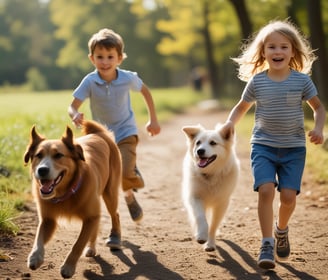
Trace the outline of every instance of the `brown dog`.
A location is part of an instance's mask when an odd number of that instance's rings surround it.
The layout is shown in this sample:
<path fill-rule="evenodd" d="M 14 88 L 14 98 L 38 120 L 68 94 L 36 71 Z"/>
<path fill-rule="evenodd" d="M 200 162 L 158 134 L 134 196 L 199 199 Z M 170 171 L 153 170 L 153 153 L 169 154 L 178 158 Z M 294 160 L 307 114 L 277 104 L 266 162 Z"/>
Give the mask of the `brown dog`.
<path fill-rule="evenodd" d="M 84 136 L 74 139 L 71 128 L 67 127 L 66 134 L 62 136 L 61 140 L 48 140 L 38 134 L 33 126 L 30 136 L 30 141 L 24 156 L 24 160 L 26 164 L 31 160 L 31 170 L 33 194 L 36 200 L 39 219 L 39 222 L 33 248 L 28 258 L 28 267 L 34 270 L 40 267 L 44 260 L 44 246 L 51 238 L 56 228 L 57 218 L 61 217 L 81 219 L 82 223 L 80 235 L 65 260 L 61 268 L 61 276 L 68 279 L 74 275 L 77 262 L 87 244 L 86 256 L 90 257 L 96 254 L 95 246 L 97 237 L 101 212 L 101 203 L 100 196 L 102 196 L 112 220 L 112 228 L 109 245 L 113 249 L 119 248 L 121 235 L 118 208 L 118 198 L 121 181 L 121 158 L 118 148 L 113 139 L 113 135 L 101 125 L 91 121 L 85 121 L 83 125 Z"/>

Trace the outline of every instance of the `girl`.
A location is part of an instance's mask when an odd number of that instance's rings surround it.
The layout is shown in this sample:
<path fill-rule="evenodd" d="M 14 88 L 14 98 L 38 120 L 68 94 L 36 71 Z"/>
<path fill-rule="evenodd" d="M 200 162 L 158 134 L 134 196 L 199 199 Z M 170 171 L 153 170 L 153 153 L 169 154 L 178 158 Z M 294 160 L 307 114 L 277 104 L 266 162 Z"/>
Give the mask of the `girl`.
<path fill-rule="evenodd" d="M 258 261 L 259 268 L 272 269 L 276 266 L 274 254 L 281 260 L 288 258 L 290 251 L 288 236 L 288 224 L 296 205 L 296 195 L 300 192 L 301 180 L 305 163 L 306 145 L 304 126 L 304 115 L 301 102 L 305 100 L 314 112 L 314 127 L 308 134 L 310 142 L 321 145 L 323 141 L 323 130 L 325 122 L 325 110 L 317 95 L 317 90 L 308 75 L 316 58 L 307 41 L 300 33 L 296 27 L 287 21 L 274 21 L 263 27 L 258 33 L 254 40 L 244 47 L 241 56 L 233 60 L 239 64 L 239 78 L 248 82 L 243 92 L 240 100 L 231 111 L 225 125 L 233 128 L 236 124 L 255 103 L 255 122 L 251 139 L 251 163 L 254 180 L 254 191 L 258 191 L 258 215 L 263 240 Z M 280 193 L 280 200 L 277 220 L 274 224 L 273 203 L 275 192 L 275 186 Z"/>

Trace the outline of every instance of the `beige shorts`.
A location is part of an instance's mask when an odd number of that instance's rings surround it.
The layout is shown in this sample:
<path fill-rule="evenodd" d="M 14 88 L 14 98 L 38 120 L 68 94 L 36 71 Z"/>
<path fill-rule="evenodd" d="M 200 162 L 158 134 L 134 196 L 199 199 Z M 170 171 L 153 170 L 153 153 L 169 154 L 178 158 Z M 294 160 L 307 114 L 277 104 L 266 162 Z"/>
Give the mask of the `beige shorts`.
<path fill-rule="evenodd" d="M 139 189 L 144 187 L 144 182 L 142 177 L 136 165 L 136 149 L 138 142 L 138 135 L 133 135 L 123 139 L 117 144 L 121 153 L 122 159 L 122 176 L 123 174 L 122 182 L 122 186 L 124 192 L 131 189 Z"/>

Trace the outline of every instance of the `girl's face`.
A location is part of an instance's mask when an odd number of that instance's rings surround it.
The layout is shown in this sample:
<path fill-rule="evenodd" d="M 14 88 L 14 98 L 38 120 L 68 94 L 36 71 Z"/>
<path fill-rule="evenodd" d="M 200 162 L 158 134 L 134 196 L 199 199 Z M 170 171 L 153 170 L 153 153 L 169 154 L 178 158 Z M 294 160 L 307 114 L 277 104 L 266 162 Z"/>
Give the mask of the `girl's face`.
<path fill-rule="evenodd" d="M 105 47 L 97 46 L 96 46 L 93 55 L 89 54 L 89 58 L 98 71 L 102 79 L 109 82 L 115 79 L 116 79 L 116 69 L 121 63 L 123 59 L 123 57 L 119 55 L 116 49 L 114 48 L 106 49 Z"/>
<path fill-rule="evenodd" d="M 265 58 L 269 65 L 269 70 L 276 71 L 285 71 L 290 69 L 289 64 L 291 59 L 294 55 L 292 44 L 288 38 L 277 32 L 273 32 L 273 33 L 269 35 L 266 39 L 264 43 L 264 49 L 262 54 L 264 58 Z"/>

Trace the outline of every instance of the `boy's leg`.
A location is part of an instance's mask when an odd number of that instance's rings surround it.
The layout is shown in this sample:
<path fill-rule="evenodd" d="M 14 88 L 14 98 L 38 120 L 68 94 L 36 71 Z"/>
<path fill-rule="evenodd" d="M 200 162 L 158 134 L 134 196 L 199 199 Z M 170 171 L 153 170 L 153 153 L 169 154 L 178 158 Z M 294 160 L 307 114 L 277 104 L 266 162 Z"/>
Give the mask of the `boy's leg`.
<path fill-rule="evenodd" d="M 143 211 L 136 199 L 134 195 L 133 191 L 138 189 L 144 187 L 144 182 L 142 177 L 139 171 L 136 166 L 136 149 L 138 142 L 138 136 L 134 135 L 121 140 L 118 144 L 121 153 L 122 159 L 123 173 L 122 184 L 124 195 L 129 211 L 132 220 L 136 222 L 141 220 L 143 216 Z"/>

